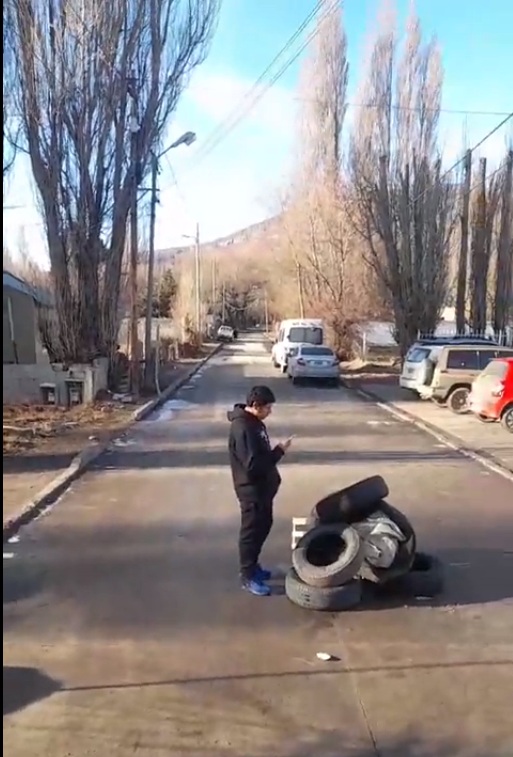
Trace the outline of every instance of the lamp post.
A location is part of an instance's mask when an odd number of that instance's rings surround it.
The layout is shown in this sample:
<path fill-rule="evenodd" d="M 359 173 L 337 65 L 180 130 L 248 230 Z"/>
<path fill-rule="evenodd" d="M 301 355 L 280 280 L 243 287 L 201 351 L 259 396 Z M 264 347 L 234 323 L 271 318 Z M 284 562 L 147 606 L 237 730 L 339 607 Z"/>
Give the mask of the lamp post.
<path fill-rule="evenodd" d="M 158 201 L 158 193 L 157 182 L 159 170 L 159 160 L 171 150 L 182 145 L 190 146 L 196 139 L 195 132 L 187 131 L 164 150 L 158 154 L 153 153 L 151 158 L 152 164 L 151 196 L 150 225 L 148 260 L 147 293 L 147 301 L 145 319 L 145 374 L 144 378 L 147 389 L 151 387 L 153 379 L 149 357 L 151 353 L 152 337 L 152 329 L 155 255 L 155 243 L 156 209 Z M 158 360 L 157 353 L 154 358 Z"/>

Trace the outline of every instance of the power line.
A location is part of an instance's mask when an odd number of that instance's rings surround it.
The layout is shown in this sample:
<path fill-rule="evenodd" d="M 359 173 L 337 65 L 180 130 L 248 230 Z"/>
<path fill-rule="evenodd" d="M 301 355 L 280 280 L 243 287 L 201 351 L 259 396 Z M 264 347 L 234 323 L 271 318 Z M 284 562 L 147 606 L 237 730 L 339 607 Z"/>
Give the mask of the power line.
<path fill-rule="evenodd" d="M 318 15 L 320 10 L 324 9 L 318 19 L 319 22 L 327 18 L 334 10 L 341 0 L 322 0 L 313 10 L 290 39 L 255 83 L 252 88 L 233 110 L 229 116 L 212 132 L 195 157 L 198 162 L 204 159 L 221 141 L 227 137 L 248 114 L 269 90 L 284 74 L 298 58 L 318 33 L 319 27 L 313 29 L 295 53 L 287 59 L 280 69 L 274 74 L 269 82 L 258 92 L 258 87 L 274 64 L 293 43 L 304 29 Z M 244 107 L 245 101 L 249 99 L 253 94 L 253 99 Z"/>
<path fill-rule="evenodd" d="M 461 115 L 499 117 L 508 116 L 509 111 L 496 111 L 464 109 L 438 108 L 428 108 L 417 106 L 410 107 L 396 104 L 388 106 L 387 104 L 387 109 L 408 112 L 432 112 L 453 115 Z M 345 106 L 349 108 L 376 109 L 383 107 L 380 103 L 368 103 L 346 102 Z M 315 98 L 296 97 L 295 100 L 305 102 L 314 102 Z"/>
<path fill-rule="evenodd" d="M 505 126 L 507 122 L 513 118 L 513 112 L 511 112 L 492 129 L 488 132 L 471 148 L 447 170 L 440 176 L 440 180 L 442 180 L 450 174 L 460 165 L 464 162 L 467 152 L 473 153 L 481 147 L 484 143 L 504 126 Z M 415 205 L 427 192 L 429 188 L 426 188 L 411 201 L 410 205 Z"/>

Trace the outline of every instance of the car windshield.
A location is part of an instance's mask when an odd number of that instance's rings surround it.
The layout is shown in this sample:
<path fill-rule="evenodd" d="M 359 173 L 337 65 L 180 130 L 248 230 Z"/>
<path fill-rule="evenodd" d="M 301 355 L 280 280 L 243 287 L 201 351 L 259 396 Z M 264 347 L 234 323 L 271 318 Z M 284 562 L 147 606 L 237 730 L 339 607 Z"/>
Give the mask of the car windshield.
<path fill-rule="evenodd" d="M 499 360 L 491 360 L 482 372 L 480 376 L 492 376 L 497 378 L 501 380 L 505 378 L 508 370 L 508 366 L 506 362 Z"/>
<path fill-rule="evenodd" d="M 410 352 L 407 357 L 407 362 L 418 363 L 422 362 L 425 359 L 429 357 L 430 351 L 429 349 L 417 347 L 418 348 L 413 348 Z"/>
<path fill-rule="evenodd" d="M 315 345 L 322 345 L 323 333 L 322 328 L 312 326 L 306 327 L 292 327 L 289 332 L 288 337 L 288 341 L 292 343 L 305 343 Z"/>
<path fill-rule="evenodd" d="M 302 356 L 324 356 L 333 357 L 334 355 L 333 351 L 327 347 L 318 347 L 312 346 L 314 347 L 302 347 L 300 351 Z"/>

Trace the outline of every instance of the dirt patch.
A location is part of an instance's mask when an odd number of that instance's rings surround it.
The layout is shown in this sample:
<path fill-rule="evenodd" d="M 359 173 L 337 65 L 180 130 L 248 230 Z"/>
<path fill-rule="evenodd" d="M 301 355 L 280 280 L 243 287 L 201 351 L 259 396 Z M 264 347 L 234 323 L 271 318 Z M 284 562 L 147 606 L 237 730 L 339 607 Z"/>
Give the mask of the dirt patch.
<path fill-rule="evenodd" d="M 56 441 L 64 443 L 69 449 L 90 440 L 90 436 L 97 439 L 126 423 L 137 405 L 105 401 L 91 405 L 69 408 L 23 405 L 3 406 L 3 456 L 40 452 L 54 447 Z"/>
<path fill-rule="evenodd" d="M 394 360 L 379 362 L 368 362 L 359 359 L 341 364 L 341 375 L 343 380 L 349 383 L 357 385 L 363 385 L 370 382 L 390 384 L 397 383 L 401 370 L 401 366 L 399 362 Z"/>

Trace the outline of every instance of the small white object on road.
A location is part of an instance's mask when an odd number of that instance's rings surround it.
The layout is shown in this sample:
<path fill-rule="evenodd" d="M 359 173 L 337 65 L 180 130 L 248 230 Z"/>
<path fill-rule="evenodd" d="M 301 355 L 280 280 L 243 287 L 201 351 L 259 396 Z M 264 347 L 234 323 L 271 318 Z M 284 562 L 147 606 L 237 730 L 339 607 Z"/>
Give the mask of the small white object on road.
<path fill-rule="evenodd" d="M 318 652 L 316 655 L 317 659 L 318 659 L 325 662 L 330 661 L 334 659 L 332 655 L 328 653 L 324 652 Z"/>

